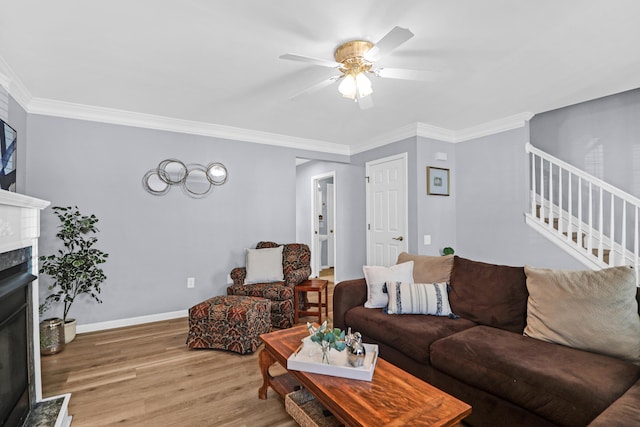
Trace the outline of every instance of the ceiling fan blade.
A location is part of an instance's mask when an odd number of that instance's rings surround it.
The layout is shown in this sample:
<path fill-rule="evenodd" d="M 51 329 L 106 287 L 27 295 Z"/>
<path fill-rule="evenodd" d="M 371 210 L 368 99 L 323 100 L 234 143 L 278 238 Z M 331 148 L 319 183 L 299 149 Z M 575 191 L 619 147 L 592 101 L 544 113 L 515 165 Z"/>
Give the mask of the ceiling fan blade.
<path fill-rule="evenodd" d="M 364 57 L 367 61 L 374 62 L 386 55 L 414 36 L 414 34 L 408 29 L 396 26 L 380 40 L 368 51 L 365 53 Z"/>
<path fill-rule="evenodd" d="M 388 68 L 380 68 L 373 70 L 373 74 L 378 77 L 396 79 L 410 80 L 423 81 L 432 81 L 437 80 L 440 73 L 432 71 L 422 70 L 417 70 L 394 68 Z"/>
<path fill-rule="evenodd" d="M 374 106 L 373 97 L 371 94 L 370 95 L 363 97 L 358 96 L 357 101 L 361 110 L 365 110 L 373 107 Z"/>
<path fill-rule="evenodd" d="M 284 54 L 279 57 L 281 59 L 297 61 L 301 62 L 305 62 L 313 64 L 333 68 L 337 68 L 343 66 L 343 64 L 333 61 L 326 60 L 324 59 L 288 53 L 289 54 Z"/>
<path fill-rule="evenodd" d="M 338 80 L 342 77 L 338 74 L 337 76 L 333 76 L 320 82 L 313 85 L 297 93 L 290 97 L 291 101 L 292 100 L 302 95 L 308 94 L 312 93 L 332 84 Z"/>

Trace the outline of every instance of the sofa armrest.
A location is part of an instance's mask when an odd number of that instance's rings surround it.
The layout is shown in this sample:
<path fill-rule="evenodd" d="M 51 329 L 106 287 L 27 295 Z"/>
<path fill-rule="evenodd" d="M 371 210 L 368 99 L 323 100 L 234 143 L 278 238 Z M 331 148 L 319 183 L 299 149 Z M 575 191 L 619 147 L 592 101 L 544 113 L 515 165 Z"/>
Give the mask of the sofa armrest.
<path fill-rule="evenodd" d="M 636 383 L 589 424 L 589 427 L 624 427 L 634 425 L 640 425 L 640 379 Z"/>
<path fill-rule="evenodd" d="M 344 318 L 344 316 L 349 309 L 359 306 L 364 305 L 367 298 L 367 291 L 366 282 L 364 278 L 359 279 L 344 281 L 339 283 L 335 286 L 333 294 L 333 326 L 342 329 L 346 329 Z"/>
<path fill-rule="evenodd" d="M 233 268 L 230 274 L 230 276 L 233 282 L 233 284 L 237 285 L 241 285 L 243 284 L 246 277 L 246 268 L 244 267 Z"/>
<path fill-rule="evenodd" d="M 294 287 L 308 279 L 311 274 L 311 266 L 306 266 L 301 268 L 293 270 L 285 277 L 285 285 L 290 287 Z"/>

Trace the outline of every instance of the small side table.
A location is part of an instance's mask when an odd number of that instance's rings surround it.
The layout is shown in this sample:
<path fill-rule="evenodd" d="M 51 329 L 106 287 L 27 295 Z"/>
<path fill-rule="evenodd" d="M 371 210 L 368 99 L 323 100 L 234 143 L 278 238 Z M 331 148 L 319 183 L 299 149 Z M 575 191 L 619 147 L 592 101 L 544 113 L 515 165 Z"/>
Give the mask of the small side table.
<path fill-rule="evenodd" d="M 294 298 L 295 311 L 294 320 L 294 324 L 297 324 L 299 316 L 318 316 L 318 323 L 322 325 L 322 309 L 324 306 L 325 316 L 328 320 L 328 291 L 327 293 L 328 280 L 320 279 L 310 279 L 301 283 L 295 287 Z M 300 310 L 299 305 L 299 292 L 318 292 L 318 303 L 307 303 L 311 307 L 316 307 L 318 310 Z M 322 297 L 324 293 L 324 303 Z"/>

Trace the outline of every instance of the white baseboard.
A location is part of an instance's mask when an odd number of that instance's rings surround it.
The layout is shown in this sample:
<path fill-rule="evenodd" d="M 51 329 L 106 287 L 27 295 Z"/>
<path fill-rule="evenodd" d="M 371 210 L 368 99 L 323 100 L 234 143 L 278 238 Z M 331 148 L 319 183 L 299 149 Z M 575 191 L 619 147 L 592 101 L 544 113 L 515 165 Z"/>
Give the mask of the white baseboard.
<path fill-rule="evenodd" d="M 170 312 L 136 317 L 96 323 L 81 325 L 77 325 L 77 333 L 83 333 L 99 331 L 148 323 L 179 318 L 188 316 L 188 310 L 180 310 L 178 311 Z"/>

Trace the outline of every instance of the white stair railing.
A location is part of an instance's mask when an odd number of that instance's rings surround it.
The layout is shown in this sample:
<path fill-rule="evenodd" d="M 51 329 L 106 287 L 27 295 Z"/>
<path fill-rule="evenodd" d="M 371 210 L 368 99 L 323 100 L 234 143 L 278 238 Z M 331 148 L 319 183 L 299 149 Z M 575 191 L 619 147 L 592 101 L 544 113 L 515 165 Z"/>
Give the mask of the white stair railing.
<path fill-rule="evenodd" d="M 640 199 L 629 194 L 527 143 L 526 152 L 530 154 L 531 183 L 530 188 L 530 211 L 525 215 L 527 223 L 537 229 L 589 267 L 596 269 L 618 265 L 630 265 L 634 267 L 637 280 L 640 280 L 640 245 L 639 241 Z"/>

